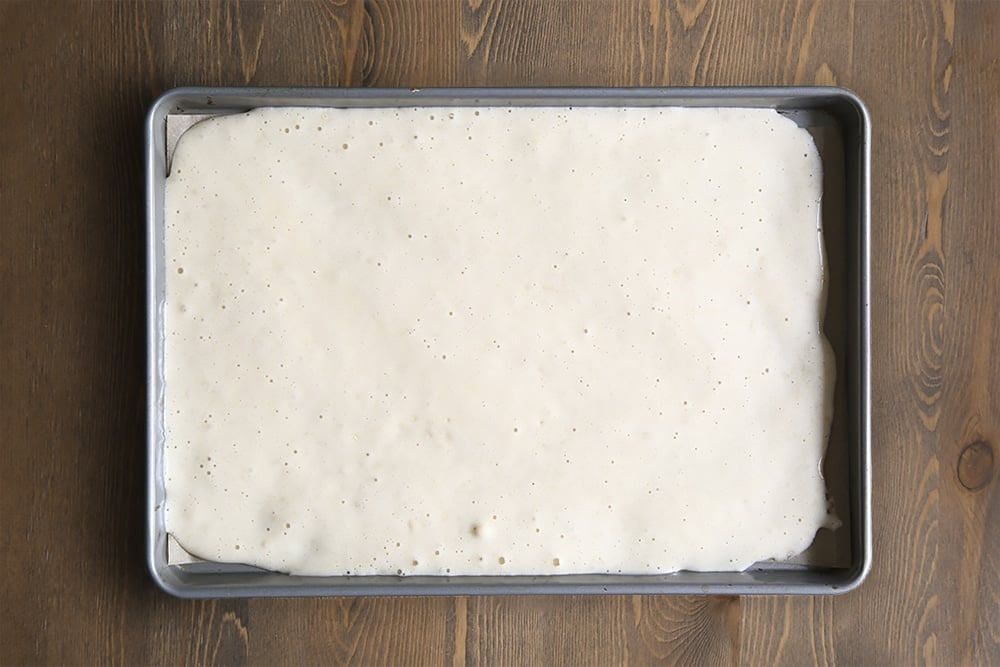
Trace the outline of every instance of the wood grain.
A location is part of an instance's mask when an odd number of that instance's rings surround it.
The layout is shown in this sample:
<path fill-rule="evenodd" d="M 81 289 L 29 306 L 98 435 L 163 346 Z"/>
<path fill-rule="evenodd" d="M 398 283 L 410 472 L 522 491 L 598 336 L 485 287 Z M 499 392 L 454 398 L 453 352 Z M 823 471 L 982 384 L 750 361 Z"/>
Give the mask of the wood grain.
<path fill-rule="evenodd" d="M 0 663 L 5 664 L 774 664 L 999 664 L 1000 646 L 1000 223 L 1000 3 L 989 0 L 637 0 L 327 0 L 134 2 L 0 2 L 0 466 L 0 559 L 7 568 L 0 595 Z M 868 102 L 874 121 L 872 265 L 875 568 L 861 589 L 837 598 L 557 597 L 181 601 L 159 593 L 144 570 L 142 547 L 144 384 L 142 126 L 145 111 L 158 94 L 176 85 L 436 86 L 567 85 L 744 85 L 827 84 L 851 87 Z"/>

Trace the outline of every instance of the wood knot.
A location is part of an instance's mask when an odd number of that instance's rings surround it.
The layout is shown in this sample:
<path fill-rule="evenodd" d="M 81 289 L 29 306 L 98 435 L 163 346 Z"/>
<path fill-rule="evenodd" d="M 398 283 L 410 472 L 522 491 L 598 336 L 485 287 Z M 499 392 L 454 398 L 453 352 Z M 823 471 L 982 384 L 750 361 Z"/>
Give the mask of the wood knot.
<path fill-rule="evenodd" d="M 959 456 L 957 468 L 958 479 L 967 490 L 974 491 L 982 488 L 989 484 L 993 477 L 995 458 L 993 448 L 990 444 L 982 440 L 978 440 L 966 446 Z"/>

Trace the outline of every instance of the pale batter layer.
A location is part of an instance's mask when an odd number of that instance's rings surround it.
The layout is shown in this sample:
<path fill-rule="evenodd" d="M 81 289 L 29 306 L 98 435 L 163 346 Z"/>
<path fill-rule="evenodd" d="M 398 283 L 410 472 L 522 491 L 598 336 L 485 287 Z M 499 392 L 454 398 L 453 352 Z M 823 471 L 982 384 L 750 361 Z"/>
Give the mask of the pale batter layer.
<path fill-rule="evenodd" d="M 821 331 L 824 291 L 819 230 L 820 161 L 810 134 L 771 110 L 639 108 L 414 108 L 406 109 L 267 109 L 205 120 L 181 136 L 166 188 L 165 452 L 167 528 L 187 550 L 205 559 L 247 563 L 298 574 L 547 574 L 739 570 L 765 558 L 785 558 L 805 549 L 828 517 L 821 465 L 830 419 L 833 359 Z"/>

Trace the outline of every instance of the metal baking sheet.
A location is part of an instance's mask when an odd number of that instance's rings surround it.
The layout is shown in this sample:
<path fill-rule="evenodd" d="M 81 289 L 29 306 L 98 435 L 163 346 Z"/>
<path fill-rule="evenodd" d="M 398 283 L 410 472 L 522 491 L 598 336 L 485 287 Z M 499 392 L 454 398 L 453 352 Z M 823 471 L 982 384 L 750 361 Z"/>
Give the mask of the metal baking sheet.
<path fill-rule="evenodd" d="M 828 594 L 848 591 L 859 585 L 871 566 L 869 243 L 870 205 L 870 118 L 862 100 L 846 89 L 823 87 L 754 88 L 334 89 L 304 88 L 178 88 L 165 93 L 151 107 L 146 122 L 147 269 L 147 561 L 154 580 L 164 591 L 180 597 L 541 594 Z M 833 531 L 821 529 L 811 549 L 789 562 L 761 562 L 742 572 L 678 572 L 660 575 L 430 576 L 295 576 L 239 565 L 201 561 L 188 555 L 167 533 L 164 520 L 163 415 L 164 189 L 169 157 L 178 137 L 189 125 L 206 116 L 243 112 L 254 107 L 296 107 L 533 106 L 660 106 L 774 108 L 813 133 L 824 166 L 823 223 L 828 273 L 828 302 L 824 329 L 837 358 L 834 419 L 823 471 L 841 527 Z"/>

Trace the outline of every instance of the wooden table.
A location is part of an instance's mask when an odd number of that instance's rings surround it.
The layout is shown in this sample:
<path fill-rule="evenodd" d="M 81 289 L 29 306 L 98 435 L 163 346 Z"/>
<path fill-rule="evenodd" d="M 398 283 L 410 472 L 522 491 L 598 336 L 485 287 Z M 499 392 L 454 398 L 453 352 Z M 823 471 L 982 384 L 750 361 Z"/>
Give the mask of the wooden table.
<path fill-rule="evenodd" d="M 922 663 L 1000 663 L 1000 322 L 1000 2 L 988 0 L 538 1 L 506 0 L 292 0 L 270 3 L 232 2 L 1 2 L 0 7 L 0 558 L 5 571 L 0 596 L 0 663 L 477 663 L 592 664 L 674 662 L 691 664 Z M 191 602 L 172 599 L 155 588 L 145 570 L 143 548 L 144 335 L 143 113 L 161 91 L 183 84 L 352 86 L 657 85 L 835 84 L 852 88 L 867 101 L 874 120 L 872 263 L 874 510 L 875 569 L 860 590 L 834 598 L 597 597 L 256 600 Z"/>

